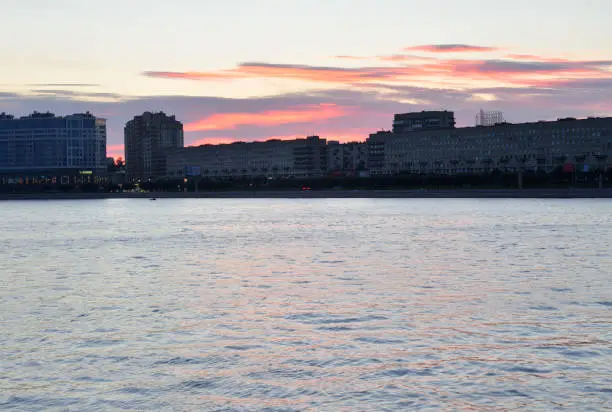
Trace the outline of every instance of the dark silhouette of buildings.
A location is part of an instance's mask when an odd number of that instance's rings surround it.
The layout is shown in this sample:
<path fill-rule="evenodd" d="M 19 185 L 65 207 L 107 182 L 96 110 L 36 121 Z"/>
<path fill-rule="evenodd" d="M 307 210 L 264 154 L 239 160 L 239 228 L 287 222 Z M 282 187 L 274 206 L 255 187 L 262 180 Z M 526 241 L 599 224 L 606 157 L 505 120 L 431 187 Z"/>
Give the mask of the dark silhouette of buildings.
<path fill-rule="evenodd" d="M 154 184 L 173 181 L 188 182 L 194 180 L 223 182 L 261 180 L 267 182 L 350 177 L 393 178 L 397 176 L 439 176 L 454 177 L 501 174 L 516 174 L 521 188 L 523 173 L 553 176 L 560 171 L 601 176 L 612 169 L 612 117 L 579 119 L 571 118 L 516 124 L 485 121 L 484 125 L 456 128 L 453 111 L 427 112 L 395 114 L 392 131 L 381 131 L 371 134 L 365 142 L 341 143 L 316 136 L 290 140 L 274 139 L 262 142 L 237 142 L 229 144 L 184 147 L 182 122 L 162 112 L 145 112 L 126 123 L 124 131 L 127 174 L 110 159 L 106 164 L 106 125 L 104 119 L 99 119 L 88 113 L 57 117 L 51 113 L 37 113 L 17 119 L 5 113 L 0 113 L 0 183 L 11 185 L 38 183 L 45 185 L 77 185 L 102 182 L 97 175 L 115 183 L 137 182 Z"/>

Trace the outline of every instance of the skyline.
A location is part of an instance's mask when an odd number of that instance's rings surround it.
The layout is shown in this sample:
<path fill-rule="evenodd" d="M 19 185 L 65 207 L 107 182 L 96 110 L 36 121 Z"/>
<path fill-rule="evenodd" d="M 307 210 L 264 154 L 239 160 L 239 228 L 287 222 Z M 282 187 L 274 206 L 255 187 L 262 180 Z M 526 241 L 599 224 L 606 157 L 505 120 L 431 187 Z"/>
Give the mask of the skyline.
<path fill-rule="evenodd" d="M 566 116 L 612 115 L 612 31 L 604 18 L 612 14 L 612 3 L 602 0 L 585 1 L 580 9 L 574 1 L 517 1 L 501 4 L 472 0 L 457 4 L 440 0 L 421 4 L 415 1 L 296 1 L 288 9 L 279 1 L 230 1 L 223 5 L 184 0 L 152 6 L 137 0 L 124 7 L 117 0 L 107 1 L 104 8 L 91 9 L 81 2 L 69 0 L 24 2 L 4 0 L 6 21 L 0 28 L 0 35 L 11 40 L 0 45 L 2 56 L 7 56 L 0 87 L 0 110 L 19 116 L 38 110 L 63 115 L 87 110 L 108 120 L 108 155 L 123 155 L 123 124 L 143 111 L 165 111 L 185 124 L 185 145 L 302 137 L 310 134 L 341 141 L 364 140 L 368 133 L 391 128 L 393 113 L 442 109 L 455 111 L 458 126 L 472 125 L 478 109 L 501 110 L 509 122 L 548 120 Z"/>

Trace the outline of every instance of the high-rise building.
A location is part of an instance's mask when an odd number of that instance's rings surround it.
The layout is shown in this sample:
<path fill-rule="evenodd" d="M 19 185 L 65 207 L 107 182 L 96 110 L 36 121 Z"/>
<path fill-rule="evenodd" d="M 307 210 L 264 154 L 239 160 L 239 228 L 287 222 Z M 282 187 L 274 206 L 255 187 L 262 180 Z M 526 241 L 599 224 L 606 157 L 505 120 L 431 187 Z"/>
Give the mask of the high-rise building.
<path fill-rule="evenodd" d="M 400 134 L 416 131 L 428 130 L 451 129 L 455 127 L 455 121 L 454 112 L 444 110 L 446 111 L 427 111 L 398 114 L 394 114 L 393 129 L 393 133 Z"/>
<path fill-rule="evenodd" d="M 141 116 L 136 116 L 125 125 L 124 132 L 127 177 L 129 181 L 156 179 L 166 175 L 166 150 L 174 148 L 182 148 L 184 144 L 183 125 L 180 121 L 176 120 L 174 115 L 168 116 L 163 112 L 144 112 Z"/>
<path fill-rule="evenodd" d="M 87 176 L 102 176 L 106 174 L 106 120 L 94 116 L 88 112 L 60 117 L 48 112 L 44 113 L 35 112 L 29 115 L 18 118 L 4 113 L 0 113 L 0 174 L 6 179 L 26 177 L 34 179 L 38 176 L 53 177 L 58 180 L 61 178 L 70 181 L 73 176 Z"/>
<path fill-rule="evenodd" d="M 481 109 L 475 117 L 475 126 L 493 126 L 497 124 L 501 124 L 505 122 L 503 114 L 501 111 L 485 111 Z"/>

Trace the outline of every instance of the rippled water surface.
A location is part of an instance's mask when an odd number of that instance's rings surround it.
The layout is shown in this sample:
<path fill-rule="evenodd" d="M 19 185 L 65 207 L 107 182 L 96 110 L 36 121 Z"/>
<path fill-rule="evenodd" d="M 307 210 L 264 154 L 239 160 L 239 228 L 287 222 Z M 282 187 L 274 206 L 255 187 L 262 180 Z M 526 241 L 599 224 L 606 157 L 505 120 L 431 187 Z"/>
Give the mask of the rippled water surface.
<path fill-rule="evenodd" d="M 0 409 L 9 410 L 389 410 L 603 410 L 612 405 L 612 201 L 601 200 L 237 199 L 130 199 L 121 200 L 0 202 Z"/>

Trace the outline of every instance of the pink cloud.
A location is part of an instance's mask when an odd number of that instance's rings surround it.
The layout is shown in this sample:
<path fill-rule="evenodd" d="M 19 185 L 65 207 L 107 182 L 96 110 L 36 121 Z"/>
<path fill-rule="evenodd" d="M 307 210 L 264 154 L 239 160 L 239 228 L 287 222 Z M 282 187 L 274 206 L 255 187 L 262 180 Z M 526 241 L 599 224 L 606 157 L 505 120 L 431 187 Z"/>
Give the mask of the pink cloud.
<path fill-rule="evenodd" d="M 159 78 L 174 79 L 197 80 L 226 80 L 242 76 L 240 74 L 233 71 L 207 72 L 190 72 L 192 71 L 185 72 L 163 71 L 146 71 L 141 74 L 147 77 Z"/>
<path fill-rule="evenodd" d="M 580 60 L 514 53 L 494 47 L 455 45 L 445 45 L 416 51 L 374 56 L 338 56 L 340 60 L 329 66 L 248 62 L 220 70 L 186 71 L 150 71 L 142 74 L 153 78 L 212 82 L 220 83 L 243 79 L 288 79 L 304 82 L 306 91 L 253 98 L 225 98 L 210 96 L 167 96 L 133 97 L 115 102 L 89 101 L 82 95 L 67 94 L 26 96 L 18 94 L 4 94 L 5 110 L 20 112 L 46 107 L 56 112 L 73 113 L 82 110 L 84 100 L 93 113 L 108 118 L 109 156 L 117 157 L 123 154 L 123 125 L 133 115 L 154 107 L 176 114 L 178 119 L 185 123 L 186 143 L 227 143 L 238 140 L 303 137 L 307 134 L 317 134 L 328 139 L 344 141 L 363 140 L 371 132 L 390 127 L 393 113 L 447 108 L 456 112 L 459 126 L 472 124 L 474 114 L 481 108 L 503 110 L 509 121 L 548 119 L 567 116 L 600 115 L 611 110 L 609 103 L 612 86 L 612 61 Z M 371 65 L 358 66 L 350 60 L 372 61 Z M 492 97 L 490 101 L 474 100 L 474 95 Z M 495 56 L 469 53 L 495 51 Z M 461 50 L 464 55 L 450 55 Z"/>
<path fill-rule="evenodd" d="M 387 55 L 377 56 L 377 59 L 381 61 L 392 62 L 410 62 L 414 63 L 432 61 L 437 61 L 438 59 L 437 57 L 425 56 L 421 56 L 410 54 L 393 54 L 391 55 Z"/>
<path fill-rule="evenodd" d="M 544 57 L 536 55 L 530 54 L 507 54 L 506 57 L 513 60 L 525 61 L 544 62 L 553 62 L 555 63 L 570 62 L 570 60 L 561 58 L 556 58 Z"/>
<path fill-rule="evenodd" d="M 144 72 L 144 76 L 171 79 L 183 79 L 209 81 L 214 80 L 224 80 L 236 78 L 281 78 L 324 83 L 365 83 L 377 80 L 392 80 L 405 77 L 413 77 L 423 74 L 423 70 L 416 67 L 366 67 L 352 68 L 316 66 L 289 64 L 257 63 L 242 63 L 238 67 L 217 73 L 211 72 L 188 72 L 184 73 L 154 72 Z"/>
<path fill-rule="evenodd" d="M 288 64 L 262 63 L 243 63 L 234 68 L 218 72 L 198 72 L 172 73 L 169 77 L 167 72 L 145 72 L 146 76 L 211 81 L 218 81 L 236 78 L 290 79 L 311 82 L 344 85 L 365 85 L 384 82 L 404 83 L 409 82 L 433 86 L 442 84 L 449 81 L 460 82 L 465 87 L 477 81 L 495 81 L 500 83 L 528 85 L 528 80 L 539 80 L 542 76 L 555 77 L 611 77 L 612 73 L 607 68 L 612 66 L 612 61 L 573 61 L 561 59 L 549 59 L 529 60 L 526 55 L 511 55 L 516 59 L 442 59 L 399 54 L 401 55 L 379 56 L 379 60 L 405 64 L 400 65 L 363 67 L 334 67 Z"/>
<path fill-rule="evenodd" d="M 239 112 L 219 113 L 211 115 L 197 121 L 188 123 L 183 127 L 186 132 L 234 129 L 240 125 L 267 126 L 294 123 L 301 123 L 314 122 L 342 116 L 348 114 L 349 108 L 331 104 L 322 103 L 317 105 L 310 105 L 294 107 L 288 109 L 270 110 L 259 112 Z"/>
<path fill-rule="evenodd" d="M 112 145 L 107 145 L 107 157 L 112 157 L 116 159 L 119 157 L 123 157 L 124 155 L 124 145 L 122 144 L 116 144 Z"/>
<path fill-rule="evenodd" d="M 185 145 L 187 146 L 194 147 L 192 146 L 208 145 L 229 144 L 237 141 L 236 137 L 219 137 L 212 136 L 204 138 L 198 139 Z"/>
<path fill-rule="evenodd" d="M 433 53 L 437 53 L 480 52 L 491 52 L 499 50 L 497 47 L 479 46 L 463 44 L 436 44 L 432 45 L 423 45 L 408 47 L 404 49 L 407 51 L 417 51 Z"/>
<path fill-rule="evenodd" d="M 350 132 L 336 131 L 326 131 L 323 129 L 317 134 L 322 138 L 326 138 L 327 140 L 338 141 L 343 143 L 352 142 L 361 142 L 365 140 L 372 131 L 369 129 L 365 129 L 361 132 L 349 131 Z M 241 140 L 234 137 L 223 137 L 211 136 L 209 137 L 201 138 L 185 145 L 191 147 L 195 146 L 208 145 L 229 144 L 241 141 Z M 264 138 L 247 141 L 250 142 L 262 142 L 270 140 L 289 140 L 302 139 L 306 137 L 306 135 L 290 134 L 284 135 L 271 135 Z"/>

